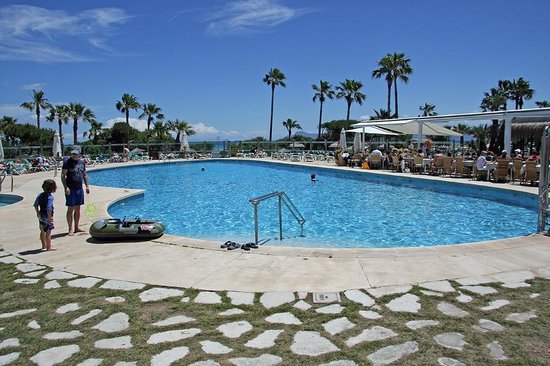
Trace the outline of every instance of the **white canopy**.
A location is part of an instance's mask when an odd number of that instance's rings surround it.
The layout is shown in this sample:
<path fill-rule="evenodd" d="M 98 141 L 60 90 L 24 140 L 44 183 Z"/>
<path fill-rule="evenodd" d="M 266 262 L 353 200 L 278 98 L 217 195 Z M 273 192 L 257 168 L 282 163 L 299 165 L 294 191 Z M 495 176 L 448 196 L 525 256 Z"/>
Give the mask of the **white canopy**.
<path fill-rule="evenodd" d="M 356 128 L 365 126 L 366 127 L 371 126 L 382 127 L 405 134 L 431 135 L 442 136 L 462 136 L 461 134 L 446 128 L 430 122 L 419 121 L 415 120 L 399 120 L 401 121 L 366 122 L 362 122 L 352 125 Z"/>
<path fill-rule="evenodd" d="M 293 142 L 289 144 L 289 147 L 294 148 L 305 148 L 305 145 L 299 142 Z"/>
<path fill-rule="evenodd" d="M 363 127 L 351 129 L 352 130 L 348 130 L 345 132 L 352 133 L 362 133 L 380 135 L 400 135 L 399 133 L 388 131 L 381 128 L 379 128 L 375 126 L 363 126 Z"/>

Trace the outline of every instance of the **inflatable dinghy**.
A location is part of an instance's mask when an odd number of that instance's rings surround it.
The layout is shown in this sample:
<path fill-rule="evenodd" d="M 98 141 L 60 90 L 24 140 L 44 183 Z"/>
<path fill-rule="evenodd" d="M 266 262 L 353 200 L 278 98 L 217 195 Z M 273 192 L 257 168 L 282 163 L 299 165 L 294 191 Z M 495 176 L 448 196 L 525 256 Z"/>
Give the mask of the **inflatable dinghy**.
<path fill-rule="evenodd" d="M 135 240 L 154 239 L 163 235 L 165 230 L 165 225 L 159 221 L 136 218 L 132 219 L 120 219 L 114 218 L 112 219 L 105 219 L 99 220 L 93 223 L 89 230 L 90 234 L 93 238 L 107 240 Z"/>

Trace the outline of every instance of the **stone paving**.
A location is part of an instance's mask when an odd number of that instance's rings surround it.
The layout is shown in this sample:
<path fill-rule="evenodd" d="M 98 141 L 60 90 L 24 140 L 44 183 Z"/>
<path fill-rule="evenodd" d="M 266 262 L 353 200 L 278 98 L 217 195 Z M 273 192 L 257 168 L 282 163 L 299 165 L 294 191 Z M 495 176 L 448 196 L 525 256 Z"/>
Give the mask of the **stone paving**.
<path fill-rule="evenodd" d="M 288 356 L 302 364 L 341 366 L 370 364 L 375 365 L 400 364 L 429 349 L 435 349 L 437 355 L 429 364 L 450 365 L 468 364 L 460 355 L 471 349 L 487 360 L 506 361 L 514 350 L 504 346 L 499 336 L 516 327 L 526 326 L 540 315 L 532 308 L 516 309 L 514 298 L 504 298 L 502 291 L 528 291 L 534 276 L 530 271 L 503 273 L 494 279 L 466 278 L 455 282 L 439 281 L 394 287 L 346 290 L 334 297 L 335 303 L 313 303 L 314 294 L 285 292 L 252 293 L 246 292 L 220 292 L 158 287 L 145 284 L 83 276 L 22 261 L 16 257 L 0 250 L 1 268 L 13 268 L 13 286 L 36 286 L 37 291 L 54 294 L 59 289 L 73 288 L 72 292 L 101 291 L 114 296 L 104 296 L 102 306 L 91 306 L 75 297 L 69 302 L 44 309 L 21 301 L 18 307 L 4 308 L 0 302 L 0 364 L 77 365 L 87 366 L 113 363 L 104 360 L 106 354 L 119 355 L 114 365 L 150 364 L 155 365 L 187 364 L 198 365 L 284 365 Z M 139 318 L 126 308 L 129 297 L 142 304 L 164 308 L 164 317 L 155 321 Z M 185 313 L 186 307 L 203 307 L 214 318 L 206 319 Z M 24 358 L 24 351 L 34 337 L 42 339 L 42 348 Z M 527 292 L 526 301 L 539 301 L 541 293 Z M 137 359 L 124 359 L 132 349 L 142 349 Z M 427 341 L 419 341 L 415 335 L 428 334 Z M 469 332 L 457 326 L 463 322 L 469 324 Z M 447 324 L 456 324 L 456 330 L 451 330 Z M 37 282 L 19 281 L 30 277 Z M 11 271 L 4 271 L 4 279 Z M 50 286 L 54 280 L 58 286 Z"/>

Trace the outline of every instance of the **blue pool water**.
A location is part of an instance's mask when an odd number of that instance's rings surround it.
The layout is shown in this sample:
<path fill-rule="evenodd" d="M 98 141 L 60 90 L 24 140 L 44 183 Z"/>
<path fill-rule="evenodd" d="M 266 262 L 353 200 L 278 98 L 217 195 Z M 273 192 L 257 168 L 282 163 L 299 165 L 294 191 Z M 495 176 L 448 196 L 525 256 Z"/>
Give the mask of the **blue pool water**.
<path fill-rule="evenodd" d="M 260 239 L 269 239 L 269 245 L 356 248 L 425 246 L 474 242 L 524 235 L 536 232 L 536 196 L 519 193 L 515 194 L 494 189 L 469 188 L 446 180 L 441 183 L 394 176 L 363 174 L 359 171 L 344 172 L 312 167 L 303 167 L 256 162 L 232 161 L 201 161 L 199 162 L 171 163 L 94 171 L 90 172 L 91 183 L 95 185 L 144 189 L 146 194 L 129 198 L 111 206 L 109 212 L 112 217 L 138 217 L 161 219 L 167 226 L 167 233 L 222 242 L 228 240 L 246 242 L 254 240 L 254 222 L 253 207 L 249 199 L 275 191 L 285 191 L 306 219 L 303 238 L 300 234 L 300 227 L 285 208 L 283 210 L 284 241 L 278 241 L 277 199 L 263 201 L 259 206 Z M 310 173 L 315 173 L 318 180 L 313 183 L 310 179 Z"/>
<path fill-rule="evenodd" d="M 22 198 L 21 196 L 6 194 L 0 194 L 0 207 L 6 206 L 20 201 Z"/>

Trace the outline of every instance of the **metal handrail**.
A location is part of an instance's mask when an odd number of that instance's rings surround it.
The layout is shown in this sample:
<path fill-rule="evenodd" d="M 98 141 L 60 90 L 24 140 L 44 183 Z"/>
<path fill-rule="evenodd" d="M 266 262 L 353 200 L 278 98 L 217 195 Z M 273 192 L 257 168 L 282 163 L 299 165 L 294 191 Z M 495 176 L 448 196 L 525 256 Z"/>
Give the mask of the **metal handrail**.
<path fill-rule="evenodd" d="M 294 204 L 285 192 L 273 192 L 249 200 L 254 206 L 255 234 L 255 242 L 257 245 L 259 241 L 258 238 L 258 205 L 263 201 L 274 197 L 278 197 L 279 205 L 279 236 L 280 240 L 283 240 L 282 221 L 282 202 L 287 207 L 295 219 L 301 226 L 301 236 L 303 236 L 303 226 L 306 221 Z"/>
<path fill-rule="evenodd" d="M 8 175 L 8 174 L 4 171 L 0 173 L 0 192 L 2 189 L 2 185 L 5 179 Z M 14 175 L 10 174 L 9 175 L 11 178 L 11 192 L 13 192 L 13 187 L 14 183 L 13 176 Z"/>

